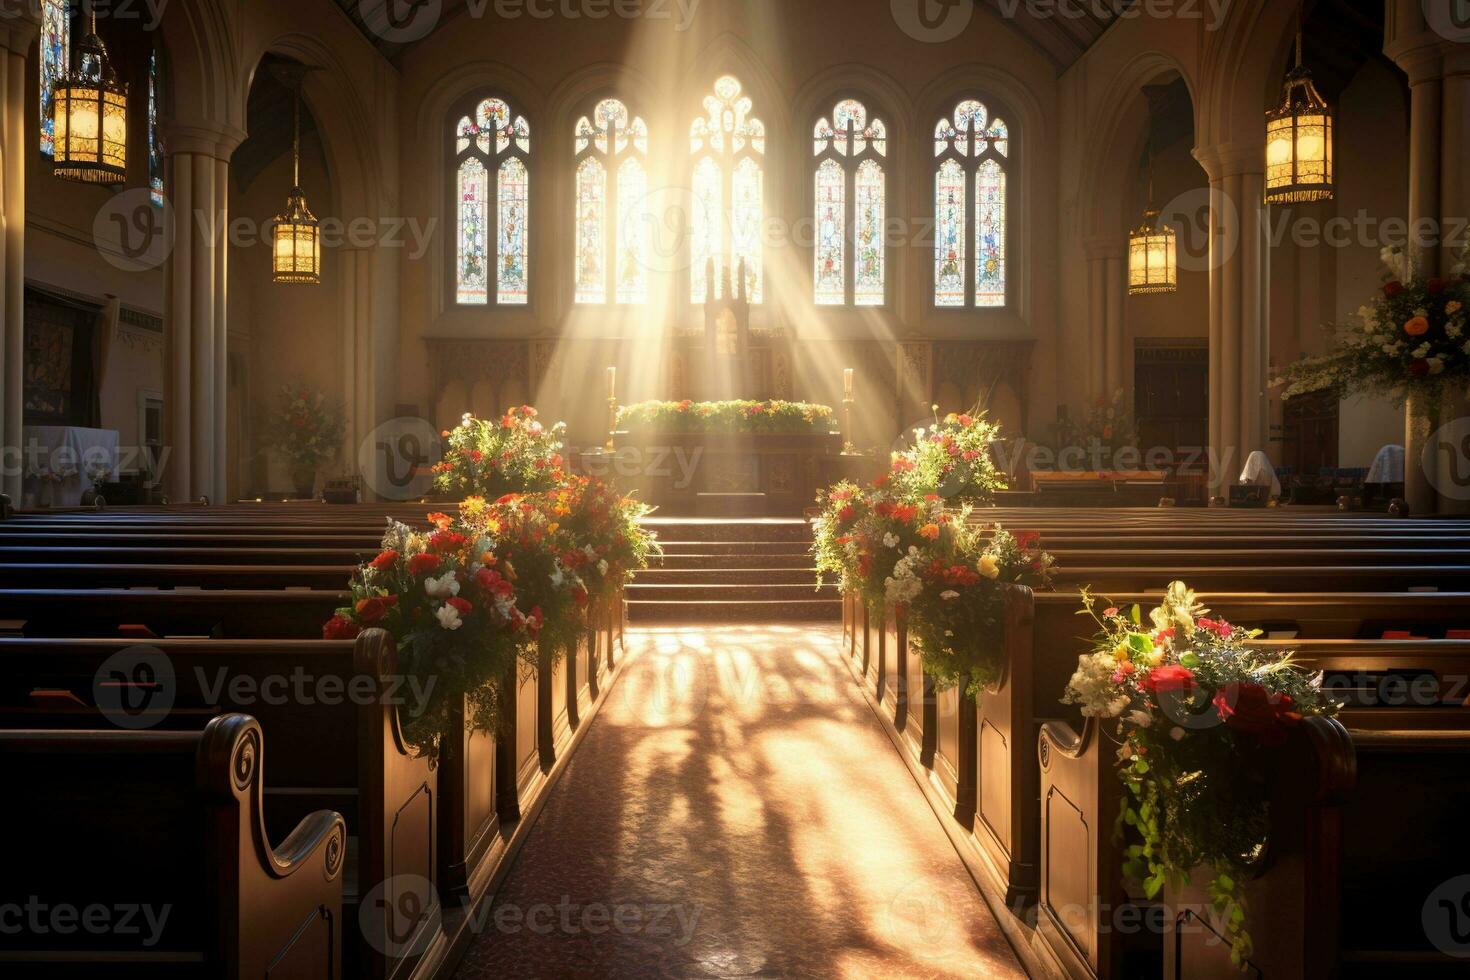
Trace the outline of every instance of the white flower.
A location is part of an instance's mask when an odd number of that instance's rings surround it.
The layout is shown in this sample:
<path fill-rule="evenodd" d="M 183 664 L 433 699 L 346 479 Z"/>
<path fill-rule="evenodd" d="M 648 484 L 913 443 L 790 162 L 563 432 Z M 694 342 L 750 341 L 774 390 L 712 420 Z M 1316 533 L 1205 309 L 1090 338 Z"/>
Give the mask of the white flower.
<path fill-rule="evenodd" d="M 1128 720 L 1137 727 L 1144 728 L 1152 727 L 1153 719 L 1152 715 L 1147 710 L 1135 709 L 1128 714 Z"/>
<path fill-rule="evenodd" d="M 1459 321 L 1449 321 L 1446 326 L 1446 332 L 1447 336 L 1453 339 L 1458 338 L 1463 334 L 1463 324 Z"/>
<path fill-rule="evenodd" d="M 1445 366 L 1443 360 L 1438 357 L 1433 357 L 1426 359 L 1430 375 L 1437 375 L 1444 372 Z"/>
<path fill-rule="evenodd" d="M 1411 355 L 1416 358 L 1422 358 L 1427 357 L 1431 350 L 1429 342 L 1425 342 L 1415 348 Z"/>
<path fill-rule="evenodd" d="M 596 567 L 601 575 L 606 575 L 609 566 L 606 560 L 599 560 Z"/>
<path fill-rule="evenodd" d="M 552 571 L 549 576 L 551 582 L 554 588 L 560 588 L 564 582 L 565 576 L 558 560 L 554 566 Z"/>
<path fill-rule="evenodd" d="M 1079 704 L 1084 717 L 1112 718 L 1120 716 L 1129 704 L 1129 699 L 1112 680 L 1118 668 L 1118 662 L 1109 653 L 1096 653 L 1079 657 L 1078 666 L 1069 682 L 1066 699 L 1068 703 Z"/>
<path fill-rule="evenodd" d="M 449 571 L 436 578 L 432 577 L 426 578 L 424 584 L 425 591 L 430 597 L 441 599 L 458 595 L 460 588 L 455 572 Z"/>
<path fill-rule="evenodd" d="M 900 541 L 898 536 L 890 532 L 891 533 L 886 533 L 883 539 L 883 546 L 886 548 L 895 548 L 899 545 Z"/>
<path fill-rule="evenodd" d="M 452 605 L 446 603 L 436 610 L 435 616 L 442 628 L 452 631 L 459 629 L 463 624 L 458 610 Z"/>
<path fill-rule="evenodd" d="M 959 598 L 959 592 L 952 590 L 946 590 L 939 596 L 946 601 L 951 601 Z"/>

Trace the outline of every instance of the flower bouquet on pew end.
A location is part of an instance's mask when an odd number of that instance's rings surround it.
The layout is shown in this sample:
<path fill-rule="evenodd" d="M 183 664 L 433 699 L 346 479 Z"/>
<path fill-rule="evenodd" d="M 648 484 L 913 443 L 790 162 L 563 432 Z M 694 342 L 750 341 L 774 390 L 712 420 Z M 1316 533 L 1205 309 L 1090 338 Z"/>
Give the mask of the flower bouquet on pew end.
<path fill-rule="evenodd" d="M 1206 616 L 1208 612 L 1183 582 L 1172 582 L 1161 605 L 1144 617 L 1138 606 L 1125 610 L 1106 605 L 1084 590 L 1082 614 L 1093 616 L 1099 627 L 1092 653 L 1082 656 L 1062 701 L 1080 706 L 1084 717 L 1117 720 L 1118 774 L 1126 790 L 1118 830 L 1138 835 L 1125 847 L 1126 874 L 1141 883 L 1148 898 L 1157 897 L 1166 884 L 1182 888 L 1195 868 L 1208 865 L 1215 873 L 1209 889 L 1215 912 L 1223 920 L 1237 966 L 1252 954 L 1241 883 L 1264 854 L 1269 825 L 1266 795 L 1270 754 L 1307 715 L 1334 715 L 1340 706 L 1321 691 L 1321 678 L 1300 668 L 1288 654 L 1253 648 L 1247 642 L 1261 635 Z"/>
<path fill-rule="evenodd" d="M 435 493 L 458 500 L 472 495 L 494 500 L 507 493 L 532 493 L 553 490 L 561 483 L 564 461 L 562 454 L 565 425 L 559 422 L 549 427 L 540 422 L 533 406 L 511 407 L 499 420 L 483 420 L 466 412 L 457 428 L 441 433 L 446 442 L 443 458 L 432 467 Z"/>
<path fill-rule="evenodd" d="M 655 510 L 652 506 L 622 495 L 606 481 L 572 474 L 555 493 L 552 507 L 569 547 L 562 554 L 562 566 L 577 573 L 593 599 L 609 599 L 631 581 L 635 572 L 648 567 L 651 560 L 663 555 L 656 536 L 642 525 L 643 520 Z"/>
<path fill-rule="evenodd" d="M 524 672 L 541 666 L 541 649 L 558 656 L 579 627 L 587 595 L 577 575 L 561 566 L 556 529 L 544 500 L 511 495 L 490 506 L 481 497 L 468 497 L 456 518 L 439 512 L 428 516 L 432 529 L 423 532 L 390 520 L 379 554 L 356 571 L 350 584 L 352 604 L 338 610 L 322 629 L 325 639 L 351 639 L 366 627 L 382 627 L 396 638 L 400 667 L 414 695 L 414 711 L 401 714 L 404 736 L 417 754 L 434 759 L 462 697 L 471 730 L 503 734 L 505 699 L 516 695 L 503 689 L 519 661 Z"/>
<path fill-rule="evenodd" d="M 1005 476 L 995 464 L 992 446 L 1001 439 L 999 426 L 987 420 L 984 414 L 951 413 L 940 419 L 936 404 L 934 425 L 913 430 L 914 445 L 893 455 L 891 469 L 893 483 L 903 491 L 918 495 L 934 493 L 946 499 L 984 505 L 993 500 L 996 492 L 1008 488 Z"/>

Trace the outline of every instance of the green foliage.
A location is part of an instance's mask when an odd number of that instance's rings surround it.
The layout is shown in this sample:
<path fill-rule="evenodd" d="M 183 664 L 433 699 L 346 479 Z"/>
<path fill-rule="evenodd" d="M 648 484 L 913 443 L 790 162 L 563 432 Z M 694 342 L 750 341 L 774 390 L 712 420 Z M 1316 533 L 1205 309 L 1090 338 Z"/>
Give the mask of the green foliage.
<path fill-rule="evenodd" d="M 617 419 L 619 429 L 631 432 L 687 433 L 828 433 L 835 427 L 834 412 L 829 406 L 799 402 L 738 400 L 707 402 L 677 401 L 649 401 L 619 408 Z"/>
<path fill-rule="evenodd" d="M 336 457 L 345 433 L 345 422 L 339 409 L 330 403 L 322 392 L 300 386 L 286 385 L 280 389 L 277 406 L 267 418 L 266 427 L 267 444 L 287 457 L 294 466 L 318 466 Z"/>
<path fill-rule="evenodd" d="M 435 492 L 458 500 L 473 495 L 493 500 L 507 493 L 531 493 L 552 490 L 562 483 L 564 461 L 561 455 L 564 424 L 558 423 L 548 428 L 538 420 L 536 410 L 529 406 L 509 409 L 498 421 L 482 420 L 467 413 L 455 429 L 444 433 L 445 449 L 443 459 L 433 467 Z"/>

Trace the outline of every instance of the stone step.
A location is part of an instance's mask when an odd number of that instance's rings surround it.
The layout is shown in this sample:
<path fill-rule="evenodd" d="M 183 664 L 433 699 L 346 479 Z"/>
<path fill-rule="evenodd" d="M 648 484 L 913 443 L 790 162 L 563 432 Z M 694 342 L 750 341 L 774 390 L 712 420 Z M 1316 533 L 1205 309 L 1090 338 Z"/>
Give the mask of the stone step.
<path fill-rule="evenodd" d="M 705 555 L 709 556 L 742 555 L 771 555 L 810 556 L 810 544 L 804 541 L 776 542 L 732 541 L 672 541 L 659 541 L 665 555 Z"/>
<path fill-rule="evenodd" d="M 768 601 L 660 601 L 656 602 L 628 601 L 627 608 L 629 622 L 640 625 L 651 623 L 672 623 L 742 622 L 761 623 L 791 621 L 811 622 L 822 621 L 841 621 L 841 602 L 835 599 L 807 599 Z"/>
<path fill-rule="evenodd" d="M 814 586 L 816 582 L 816 570 L 809 567 L 768 568 L 764 567 L 737 568 L 717 565 L 700 568 L 652 568 L 638 572 L 635 583 L 645 585 L 722 584 L 741 585 L 801 585 Z"/>
<path fill-rule="evenodd" d="M 667 569 L 754 569 L 758 568 L 787 569 L 811 569 L 812 557 L 804 551 L 794 553 L 708 554 L 700 553 L 678 554 L 667 554 L 653 567 Z"/>
<path fill-rule="evenodd" d="M 677 541 L 791 541 L 810 542 L 812 529 L 806 520 L 798 518 L 736 518 L 726 519 L 649 517 L 643 524 L 662 540 Z"/>
<path fill-rule="evenodd" d="M 653 601 L 660 602 L 683 601 L 717 603 L 722 602 L 801 601 L 815 599 L 838 600 L 838 593 L 835 585 L 816 586 L 814 578 L 803 583 L 783 584 L 737 584 L 719 583 L 697 584 L 649 584 L 640 579 L 627 587 L 627 598 L 631 601 Z"/>

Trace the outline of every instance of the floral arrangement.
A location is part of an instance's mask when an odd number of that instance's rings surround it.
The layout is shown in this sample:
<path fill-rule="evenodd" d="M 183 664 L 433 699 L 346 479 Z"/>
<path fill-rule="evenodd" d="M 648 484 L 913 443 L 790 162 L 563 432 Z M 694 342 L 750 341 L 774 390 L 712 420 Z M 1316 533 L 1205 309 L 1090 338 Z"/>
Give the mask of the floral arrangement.
<path fill-rule="evenodd" d="M 533 407 L 510 408 L 498 421 L 482 420 L 466 412 L 456 429 L 443 431 L 445 447 L 442 459 L 432 467 L 435 493 L 460 498 L 473 495 L 493 500 L 507 493 L 535 493 L 554 489 L 562 482 L 564 423 L 557 423 L 549 428 L 540 422 Z"/>
<path fill-rule="evenodd" d="M 655 536 L 644 528 L 642 522 L 655 508 L 632 498 L 623 496 L 604 481 L 583 476 L 569 476 L 555 494 L 553 513 L 558 517 L 561 531 L 569 540 L 571 546 L 563 553 L 562 562 L 566 568 L 576 571 L 592 597 L 606 599 L 629 582 L 636 570 L 646 568 L 652 559 L 662 554 Z"/>
<path fill-rule="evenodd" d="M 907 606 L 908 637 L 940 691 L 958 686 L 970 698 L 1000 677 L 1004 652 L 1005 585 L 1012 584 L 1040 587 L 1049 586 L 1055 559 L 1038 547 L 1039 535 L 1034 532 L 1009 533 L 997 524 L 990 532 L 963 522 L 943 533 L 927 554 L 910 555 L 895 573 L 916 580 L 903 588 L 914 593 Z"/>
<path fill-rule="evenodd" d="M 532 597 L 538 590 L 502 553 L 501 543 L 491 536 L 483 500 L 467 500 L 458 520 L 439 513 L 428 515 L 433 530 L 422 532 L 390 520 L 378 555 L 357 569 L 350 584 L 352 604 L 338 610 L 322 629 L 325 639 L 351 639 L 366 627 L 382 627 L 396 638 L 403 674 L 416 679 L 425 699 L 416 715 L 401 717 L 405 737 L 419 755 L 437 758 L 441 734 L 448 729 L 452 711 L 463 697 L 468 722 L 476 731 L 501 732 L 504 699 L 516 695 L 502 687 L 519 654 L 534 647 L 545 625 L 545 612 Z"/>
<path fill-rule="evenodd" d="M 1138 440 L 1135 421 L 1128 393 L 1120 387 L 1114 391 L 1111 397 L 1100 397 L 1092 404 L 1086 417 L 1080 421 L 1070 416 L 1057 422 L 1057 453 L 1075 447 L 1090 450 L 1095 447 L 1110 453 L 1127 448 L 1136 449 Z"/>
<path fill-rule="evenodd" d="M 1466 333 L 1467 308 L 1470 304 L 1470 279 L 1467 275 L 1468 248 L 1446 277 L 1428 277 L 1416 272 L 1401 249 L 1389 246 L 1381 253 L 1386 269 L 1384 285 L 1375 297 L 1357 311 L 1355 320 L 1335 328 L 1329 327 L 1329 343 L 1327 351 L 1292 362 L 1274 384 L 1283 387 L 1282 398 L 1320 391 L 1363 392 L 1394 397 L 1401 402 L 1410 395 L 1427 403 L 1438 402 L 1449 388 L 1470 386 L 1470 337 Z"/>
<path fill-rule="evenodd" d="M 992 501 L 996 491 L 1005 489 L 1007 485 L 1004 475 L 996 467 L 990 446 L 1000 438 L 1000 427 L 988 421 L 983 413 L 978 415 L 950 413 L 941 420 L 938 415 L 938 407 L 934 405 L 935 421 L 932 426 L 916 428 L 912 447 L 892 457 L 893 480 L 900 487 L 919 494 L 936 493 L 945 498 L 958 498 L 977 503 Z"/>
<path fill-rule="evenodd" d="M 1120 822 L 1142 838 L 1125 849 L 1127 874 L 1141 882 L 1148 897 L 1156 898 L 1167 882 L 1182 886 L 1194 869 L 1208 864 L 1216 873 L 1209 890 L 1216 913 L 1223 918 L 1237 965 L 1252 953 L 1240 883 L 1264 851 L 1268 826 L 1264 759 L 1306 715 L 1332 715 L 1339 707 L 1320 690 L 1320 678 L 1301 669 L 1289 655 L 1254 648 L 1246 642 L 1260 635 L 1212 618 L 1184 582 L 1169 585 L 1162 604 L 1143 617 L 1138 607 L 1097 609 L 1098 601 L 1084 590 L 1084 609 L 1100 626 L 1092 653 L 1082 656 L 1062 701 L 1081 706 L 1083 716 L 1118 720 L 1118 773 L 1127 791 Z"/>
<path fill-rule="evenodd" d="M 829 406 L 801 402 L 736 400 L 708 402 L 686 401 L 648 401 L 620 408 L 617 417 L 618 428 L 629 432 L 650 431 L 665 433 L 706 433 L 710 432 L 761 433 L 827 433 L 835 428 L 835 415 Z"/>
<path fill-rule="evenodd" d="M 288 458 L 294 467 L 315 467 L 337 456 L 345 433 L 345 422 L 339 410 L 329 402 L 323 392 L 304 387 L 287 385 L 281 388 L 277 407 L 267 419 L 266 431 L 269 444 Z"/>

